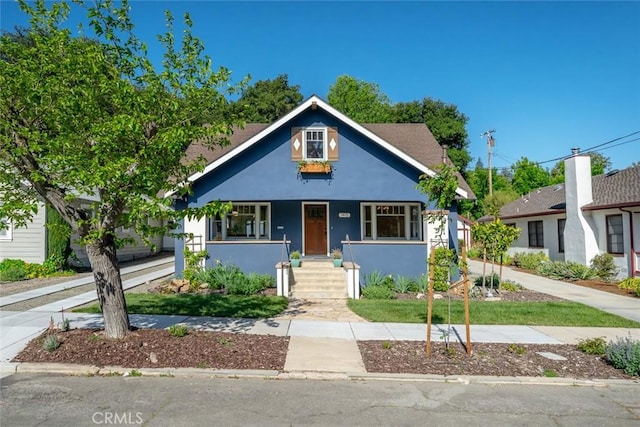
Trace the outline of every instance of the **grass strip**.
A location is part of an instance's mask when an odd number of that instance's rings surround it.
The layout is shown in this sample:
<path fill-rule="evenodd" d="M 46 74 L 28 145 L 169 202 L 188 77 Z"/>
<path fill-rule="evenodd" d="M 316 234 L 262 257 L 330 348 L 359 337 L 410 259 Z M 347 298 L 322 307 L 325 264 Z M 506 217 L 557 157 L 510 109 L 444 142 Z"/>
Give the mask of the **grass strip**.
<path fill-rule="evenodd" d="M 186 294 L 172 295 L 136 293 L 127 293 L 125 296 L 128 312 L 134 314 L 178 315 L 195 316 L 229 317 L 234 318 L 267 318 L 277 315 L 287 308 L 288 302 L 286 298 L 275 296 L 255 296 Z M 74 312 L 101 313 L 98 303 L 73 310 Z"/>
<path fill-rule="evenodd" d="M 484 325 L 509 325 L 556 326 L 601 327 L 640 328 L 640 323 L 578 303 L 566 301 L 542 302 L 496 302 L 470 301 L 470 318 L 471 324 Z M 373 322 L 426 323 L 427 300 L 348 300 L 348 306 L 353 312 L 366 319 Z M 448 323 L 448 305 L 446 300 L 435 300 L 433 306 L 432 323 Z M 458 324 L 464 324 L 464 306 L 463 301 L 455 300 L 451 302 L 451 323 Z"/>

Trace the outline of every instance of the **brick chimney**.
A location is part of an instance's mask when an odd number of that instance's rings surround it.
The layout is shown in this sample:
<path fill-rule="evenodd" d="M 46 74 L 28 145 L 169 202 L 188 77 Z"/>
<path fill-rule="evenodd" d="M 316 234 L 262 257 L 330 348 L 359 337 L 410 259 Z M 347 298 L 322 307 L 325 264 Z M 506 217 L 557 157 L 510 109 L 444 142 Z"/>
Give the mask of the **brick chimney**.
<path fill-rule="evenodd" d="M 579 149 L 573 148 L 571 157 L 565 159 L 565 186 L 566 220 L 564 232 L 565 261 L 572 261 L 588 266 L 593 257 L 599 254 L 594 225 L 591 216 L 585 216 L 582 208 L 593 201 L 590 156 L 585 154 L 580 154 Z"/>

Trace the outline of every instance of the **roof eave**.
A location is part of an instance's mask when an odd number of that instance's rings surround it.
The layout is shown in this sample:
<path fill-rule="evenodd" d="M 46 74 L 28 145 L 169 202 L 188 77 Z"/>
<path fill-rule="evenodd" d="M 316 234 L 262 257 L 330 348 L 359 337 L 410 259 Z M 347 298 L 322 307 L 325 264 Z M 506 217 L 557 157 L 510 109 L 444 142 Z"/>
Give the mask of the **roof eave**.
<path fill-rule="evenodd" d="M 411 157 L 364 127 L 351 119 L 331 106 L 315 95 L 312 96 L 284 116 L 229 152 L 205 167 L 203 171 L 193 174 L 188 178 L 188 182 L 194 182 L 202 177 L 206 175 L 249 148 L 262 139 L 282 126 L 293 118 L 314 105 L 321 108 L 338 119 L 342 121 L 400 158 L 423 173 L 430 177 L 437 175 L 435 171 Z M 455 192 L 462 198 L 467 199 L 469 195 L 467 191 L 458 186 Z M 166 194 L 169 196 L 175 192 L 171 192 Z"/>

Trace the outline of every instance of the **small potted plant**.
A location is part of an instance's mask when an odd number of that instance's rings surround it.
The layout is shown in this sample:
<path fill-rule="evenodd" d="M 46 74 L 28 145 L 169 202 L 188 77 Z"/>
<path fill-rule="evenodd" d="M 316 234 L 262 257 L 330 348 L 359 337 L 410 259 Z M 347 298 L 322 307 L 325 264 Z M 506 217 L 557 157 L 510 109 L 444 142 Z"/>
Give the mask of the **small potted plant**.
<path fill-rule="evenodd" d="M 343 254 L 341 249 L 335 247 L 332 251 L 332 255 L 334 267 L 342 267 L 343 258 Z"/>
<path fill-rule="evenodd" d="M 300 259 L 300 253 L 298 250 L 294 250 L 290 255 L 290 262 L 292 267 L 300 267 L 301 260 Z"/>

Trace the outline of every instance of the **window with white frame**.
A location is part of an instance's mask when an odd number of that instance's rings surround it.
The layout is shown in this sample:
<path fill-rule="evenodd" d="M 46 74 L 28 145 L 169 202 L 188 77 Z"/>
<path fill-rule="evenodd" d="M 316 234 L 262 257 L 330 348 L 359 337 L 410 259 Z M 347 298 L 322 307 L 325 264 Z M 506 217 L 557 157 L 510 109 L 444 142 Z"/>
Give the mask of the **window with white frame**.
<path fill-rule="evenodd" d="M 364 240 L 420 240 L 422 237 L 421 213 L 419 204 L 388 203 L 373 204 L 366 203 L 361 205 L 362 231 L 362 236 Z"/>
<path fill-rule="evenodd" d="M 309 128 L 304 131 L 304 160 L 326 160 L 327 156 L 326 129 L 322 128 Z"/>
<path fill-rule="evenodd" d="M 4 219 L 0 221 L 0 223 L 4 225 L 5 226 L 0 226 L 0 236 L 0 240 L 12 240 L 12 222 L 6 218 L 2 218 Z"/>
<path fill-rule="evenodd" d="M 261 239 L 270 239 L 270 205 L 261 203 L 233 203 L 231 211 L 226 216 L 222 217 L 218 215 L 208 218 L 207 231 L 207 240 L 238 240 Z"/>

